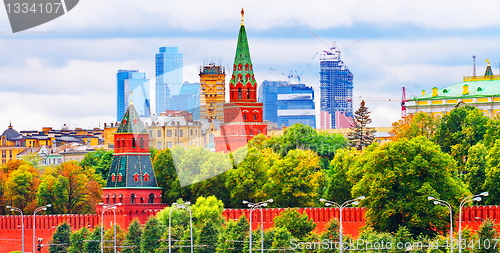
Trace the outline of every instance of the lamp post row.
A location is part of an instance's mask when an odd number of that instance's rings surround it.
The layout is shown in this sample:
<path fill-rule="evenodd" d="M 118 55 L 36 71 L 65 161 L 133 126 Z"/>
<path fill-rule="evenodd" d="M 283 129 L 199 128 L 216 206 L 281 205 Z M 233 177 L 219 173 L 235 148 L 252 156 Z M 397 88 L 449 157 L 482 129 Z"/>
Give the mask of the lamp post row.
<path fill-rule="evenodd" d="M 343 220 L 342 212 L 344 208 L 350 205 L 358 205 L 360 200 L 366 199 L 364 195 L 347 201 L 341 204 L 324 199 L 320 199 L 321 202 L 325 202 L 325 206 L 334 206 L 339 208 L 339 247 L 340 253 L 343 252 Z M 261 251 L 264 252 L 263 217 L 262 208 L 273 202 L 273 198 L 268 200 L 256 203 L 252 203 L 245 200 L 242 202 L 250 208 L 249 251 L 252 252 L 252 212 L 256 209 L 260 209 L 261 215 Z M 459 223 L 458 234 L 459 232 L 458 245 L 459 253 L 462 252 L 461 242 L 462 238 L 461 224 L 462 218 L 462 209 L 465 204 L 472 201 L 480 201 L 482 200 L 481 196 L 488 196 L 488 192 L 482 192 L 482 193 L 470 196 L 467 197 L 461 200 L 459 207 Z M 173 207 L 170 211 L 169 218 L 169 252 L 171 252 L 171 216 L 174 208 L 180 209 L 188 209 L 190 216 L 190 231 L 191 243 L 190 247 L 192 253 L 194 250 L 192 224 L 192 213 L 189 206 L 191 202 L 187 202 L 182 204 L 178 203 L 173 203 Z M 103 231 L 103 221 L 104 213 L 108 210 L 112 210 L 114 215 L 114 252 L 117 253 L 116 238 L 116 209 L 121 203 L 110 205 L 104 205 L 101 217 L 101 252 L 104 252 Z M 452 208 L 451 204 L 443 200 L 437 199 L 431 196 L 428 196 L 428 200 L 432 200 L 435 205 L 441 205 L 445 206 L 449 209 L 450 223 L 450 252 L 453 252 L 453 221 Z M 33 215 L 33 253 L 36 251 L 36 212 L 47 210 L 52 205 L 47 203 L 47 205 L 35 208 Z M 13 212 L 19 212 L 21 215 L 22 241 L 22 253 L 25 253 L 24 214 L 20 208 L 9 206 L 5 206 Z"/>
<path fill-rule="evenodd" d="M 23 211 L 19 208 L 10 206 L 6 206 L 6 208 L 10 209 L 10 211 L 15 212 L 19 212 L 21 215 L 21 219 L 22 239 L 22 251 L 20 252 L 24 253 L 25 251 L 25 232 L 24 219 L 24 215 Z M 47 210 L 48 207 L 51 207 L 51 204 L 47 204 L 47 205 L 39 207 L 38 207 L 34 210 L 33 217 L 33 249 L 33 253 L 36 251 L 36 214 L 37 212 Z"/>
<path fill-rule="evenodd" d="M 462 199 L 459 205 L 459 214 L 458 221 L 459 225 L 458 232 L 458 247 L 459 253 L 463 252 L 462 251 L 462 225 L 461 227 L 462 219 L 462 209 L 465 204 L 472 201 L 480 201 L 482 200 L 481 196 L 487 196 L 490 194 L 487 192 L 482 192 L 482 193 L 466 197 Z M 450 252 L 453 252 L 453 226 L 452 205 L 447 202 L 443 200 L 437 199 L 431 196 L 428 196 L 428 200 L 434 201 L 433 203 L 436 205 L 442 205 L 448 207 L 450 214 Z"/>

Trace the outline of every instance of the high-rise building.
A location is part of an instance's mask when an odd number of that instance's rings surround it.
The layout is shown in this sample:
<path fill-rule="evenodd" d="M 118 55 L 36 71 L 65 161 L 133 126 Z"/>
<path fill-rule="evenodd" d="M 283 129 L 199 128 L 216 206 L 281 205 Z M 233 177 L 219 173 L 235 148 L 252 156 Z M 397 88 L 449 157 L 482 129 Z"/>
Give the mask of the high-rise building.
<path fill-rule="evenodd" d="M 146 79 L 146 74 L 138 71 L 139 70 L 118 70 L 117 77 L 117 121 L 121 120 L 124 114 L 126 109 L 131 101 L 135 104 L 140 116 L 143 117 L 149 117 L 151 111 L 150 100 L 150 96 L 149 79 Z"/>
<path fill-rule="evenodd" d="M 353 76 L 340 57 L 340 50 L 334 46 L 329 51 L 325 51 L 320 57 L 320 128 L 322 129 L 341 128 L 342 122 L 348 122 L 353 116 L 352 94 L 353 88 Z"/>
<path fill-rule="evenodd" d="M 233 66 L 233 71 L 229 85 L 230 102 L 224 104 L 224 123 L 220 125 L 221 136 L 215 138 L 216 147 L 216 151 L 221 152 L 228 152 L 237 149 L 246 145 L 250 139 L 259 134 L 267 135 L 267 125 L 263 123 L 262 112 L 263 107 L 261 103 L 257 102 L 257 90 L 258 86 L 254 76 L 253 67 L 251 60 L 244 21 L 244 13 L 242 9 L 242 19 L 239 32 L 235 58 Z"/>
<path fill-rule="evenodd" d="M 183 57 L 182 53 L 179 53 L 177 47 L 160 47 L 159 52 L 156 56 L 156 114 L 159 115 L 160 113 L 170 109 L 170 103 L 171 95 L 178 95 L 183 81 Z"/>
<path fill-rule="evenodd" d="M 261 85 L 259 89 L 259 102 L 263 102 L 263 118 L 265 120 L 277 123 L 277 127 L 288 127 L 296 123 L 308 125 L 316 129 L 316 122 L 314 98 L 314 91 L 312 87 L 309 87 L 304 84 L 291 84 L 285 81 L 269 81 L 265 80 Z"/>
<path fill-rule="evenodd" d="M 206 119 L 210 122 L 217 120 L 222 122 L 224 114 L 223 107 L 225 100 L 225 69 L 220 66 L 214 64 L 210 64 L 205 66 L 200 71 L 200 83 L 201 87 L 200 98 L 200 118 Z"/>
<path fill-rule="evenodd" d="M 200 119 L 200 83 L 194 83 L 184 82 L 178 95 L 173 95 L 171 101 L 170 110 L 189 111 L 187 112 L 192 113 L 194 121 Z"/>

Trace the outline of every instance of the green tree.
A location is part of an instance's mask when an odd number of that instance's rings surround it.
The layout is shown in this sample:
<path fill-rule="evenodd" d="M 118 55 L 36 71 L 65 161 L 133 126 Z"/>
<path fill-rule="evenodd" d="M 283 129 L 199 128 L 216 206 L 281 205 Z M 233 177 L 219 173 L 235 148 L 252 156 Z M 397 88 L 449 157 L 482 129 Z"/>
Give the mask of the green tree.
<path fill-rule="evenodd" d="M 170 148 L 158 152 L 153 161 L 153 166 L 157 180 L 158 186 L 162 188 L 162 203 L 172 203 L 179 198 L 186 197 L 187 193 L 185 187 L 181 188 L 175 165 Z"/>
<path fill-rule="evenodd" d="M 479 193 L 484 191 L 483 186 L 485 179 L 486 158 L 488 154 L 487 148 L 480 142 L 469 148 L 468 154 L 468 158 L 463 172 L 463 178 L 469 189 L 473 193 Z"/>
<path fill-rule="evenodd" d="M 147 221 L 144 228 L 143 232 L 141 235 L 141 246 L 140 244 L 141 253 L 148 253 L 155 252 L 156 248 L 160 248 L 160 238 L 161 236 L 164 232 L 164 227 L 160 225 L 158 218 L 154 217 L 150 217 Z"/>
<path fill-rule="evenodd" d="M 104 183 L 100 175 L 96 174 L 93 169 L 88 167 L 84 169 L 75 162 L 71 160 L 51 169 L 46 169 L 43 178 L 43 183 L 37 193 L 39 205 L 44 205 L 50 203 L 53 205 L 53 210 L 71 214 L 82 213 L 90 213 L 94 211 L 95 206 L 101 199 L 101 187 Z"/>
<path fill-rule="evenodd" d="M 142 231 L 142 227 L 138 219 L 136 217 L 129 225 L 127 233 L 125 238 L 124 245 L 125 246 L 126 246 L 122 251 L 122 252 L 127 253 L 140 253 L 140 247 Z"/>
<path fill-rule="evenodd" d="M 113 226 L 112 226 L 104 232 L 104 242 L 105 240 L 104 247 L 104 252 L 109 253 L 110 253 L 114 252 L 115 238 L 115 227 Z M 119 225 L 116 225 L 116 241 L 117 250 L 120 249 L 123 244 L 126 235 Z"/>
<path fill-rule="evenodd" d="M 402 138 L 411 139 L 419 136 L 423 136 L 430 139 L 434 136 L 437 126 L 438 120 L 434 118 L 430 115 L 423 112 L 418 113 L 409 115 L 406 117 L 392 124 L 393 128 L 389 134 L 393 136 L 394 140 L 398 140 Z"/>
<path fill-rule="evenodd" d="M 300 240 L 308 236 L 316 227 L 316 223 L 312 220 L 310 220 L 307 214 L 298 212 L 298 208 L 288 208 L 273 219 L 274 225 L 277 228 L 284 228 L 291 233 L 293 237 Z"/>
<path fill-rule="evenodd" d="M 495 205 L 500 204 L 500 195 L 499 197 L 500 191 L 500 140 L 497 140 L 494 146 L 490 149 L 486 158 L 486 162 L 485 177 L 484 183 L 482 189 L 489 192 L 489 196 L 483 200 L 486 205 Z"/>
<path fill-rule="evenodd" d="M 110 170 L 113 158 L 113 150 L 106 150 L 101 148 L 94 151 L 86 153 L 82 160 L 79 162 L 79 166 L 86 168 L 92 168 L 96 173 L 100 174 L 103 179 L 107 179 Z"/>
<path fill-rule="evenodd" d="M 203 226 L 200 230 L 199 234 L 197 236 L 196 245 L 203 245 L 202 247 L 196 250 L 196 252 L 201 253 L 211 253 L 216 252 L 216 251 L 218 240 L 220 225 L 221 224 L 214 220 L 208 220 Z"/>
<path fill-rule="evenodd" d="M 327 178 L 327 182 L 325 190 L 323 196 L 324 198 L 338 203 L 342 203 L 352 197 L 351 191 L 353 184 L 348 179 L 347 174 L 350 168 L 357 162 L 359 157 L 361 153 L 357 149 L 351 148 L 350 149 L 346 148 L 347 149 L 338 150 L 330 164 L 329 169 L 325 171 Z"/>
<path fill-rule="evenodd" d="M 32 167 L 26 165 L 22 165 L 18 169 L 13 171 L 9 174 L 6 182 L 5 183 L 5 194 L 7 199 L 11 201 L 11 205 L 19 208 L 25 211 L 30 204 L 35 201 L 35 195 L 37 184 L 37 176 L 36 172 L 33 172 Z"/>
<path fill-rule="evenodd" d="M 483 140 L 483 144 L 488 148 L 494 146 L 496 140 L 500 138 L 500 117 L 496 117 L 487 121 L 486 128 Z"/>
<path fill-rule="evenodd" d="M 495 222 L 489 218 L 486 218 L 479 227 L 477 232 L 478 242 L 480 243 L 480 247 L 476 247 L 474 251 L 478 253 L 497 252 L 499 251 L 497 247 L 496 246 L 497 237 L 498 233 L 496 227 Z"/>
<path fill-rule="evenodd" d="M 65 222 L 58 225 L 52 237 L 49 248 L 49 252 L 53 253 L 66 252 L 68 251 L 68 247 L 70 246 L 70 239 L 71 229 L 68 223 Z"/>
<path fill-rule="evenodd" d="M 240 208 L 242 199 L 252 202 L 256 202 L 263 185 L 267 180 L 267 176 L 266 172 L 269 168 L 269 164 L 262 153 L 257 148 L 251 147 L 245 152 L 246 156 L 242 160 L 235 169 L 231 169 L 225 173 L 226 179 L 225 186 L 228 190 L 230 196 L 228 206 L 234 208 Z M 239 148 L 234 154 L 235 156 L 239 156 Z"/>
<path fill-rule="evenodd" d="M 291 151 L 282 159 L 275 161 L 268 171 L 268 179 L 262 187 L 262 196 L 266 199 L 273 198 L 277 206 L 284 207 L 309 207 L 314 205 L 314 200 L 319 198 L 319 194 L 320 186 L 325 177 L 323 171 L 320 170 L 319 159 L 315 152 L 308 150 L 301 150 L 297 149 Z"/>
<path fill-rule="evenodd" d="M 203 196 L 207 197 L 212 195 L 223 201 L 228 204 L 229 200 L 229 193 L 225 186 L 226 177 L 225 172 L 231 169 L 232 167 L 231 161 L 228 154 L 220 153 L 208 153 L 205 157 L 206 160 L 203 162 L 200 168 L 199 174 L 194 176 L 194 182 L 198 182 L 190 186 L 193 198 L 197 198 Z"/>
<path fill-rule="evenodd" d="M 348 138 L 351 142 L 351 146 L 356 148 L 356 149 L 360 150 L 372 143 L 374 139 L 374 135 L 376 131 L 374 128 L 367 126 L 373 121 L 370 117 L 370 113 L 371 113 L 365 105 L 365 101 L 362 100 L 358 109 L 354 114 L 353 122 L 353 126 L 351 128 L 351 132 L 348 133 Z"/>
<path fill-rule="evenodd" d="M 483 139 L 486 131 L 486 126 L 489 120 L 489 118 L 484 115 L 481 110 L 471 106 L 464 106 L 453 109 L 447 114 L 445 114 L 438 125 L 433 141 L 439 145 L 444 152 L 451 154 L 461 168 L 462 169 L 467 159 L 467 153 L 470 147 L 474 145 Z"/>
<path fill-rule="evenodd" d="M 101 239 L 101 226 L 96 226 L 89 236 L 87 238 L 85 242 L 84 241 L 84 246 L 85 252 L 91 253 L 97 252 L 101 252 L 101 243 L 100 245 Z"/>
<path fill-rule="evenodd" d="M 222 230 L 219 236 L 218 241 L 217 248 L 216 252 L 225 253 L 237 253 L 242 252 L 246 244 L 249 244 L 245 240 L 247 234 L 249 230 L 249 225 L 248 221 L 245 216 L 242 215 L 238 221 L 229 220 L 225 225 Z"/>
<path fill-rule="evenodd" d="M 396 232 L 401 225 L 407 227 L 413 235 L 426 234 L 430 235 L 440 231 L 444 231 L 448 225 L 439 217 L 446 217 L 446 210 L 433 205 L 427 200 L 428 196 L 444 199 L 456 206 L 458 201 L 470 193 L 459 179 L 455 161 L 448 155 L 440 151 L 440 147 L 423 137 L 419 137 L 412 139 L 402 139 L 395 142 L 385 143 L 376 148 L 365 150 L 362 160 L 348 172 L 349 176 L 355 178 L 362 175 L 360 180 L 353 187 L 352 192 L 353 196 L 367 196 L 362 203 L 367 209 L 365 214 L 368 224 L 377 231 Z"/>
<path fill-rule="evenodd" d="M 68 248 L 68 253 L 82 253 L 86 252 L 84 247 L 85 243 L 85 241 L 90 234 L 90 231 L 86 228 L 84 227 L 71 233 L 70 238 L 70 245 Z"/>

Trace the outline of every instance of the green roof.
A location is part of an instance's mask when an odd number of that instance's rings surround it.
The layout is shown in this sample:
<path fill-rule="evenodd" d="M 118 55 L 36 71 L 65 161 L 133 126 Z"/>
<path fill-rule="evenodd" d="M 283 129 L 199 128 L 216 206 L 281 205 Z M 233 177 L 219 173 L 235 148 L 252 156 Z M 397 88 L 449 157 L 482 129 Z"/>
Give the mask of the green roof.
<path fill-rule="evenodd" d="M 495 95 L 500 95 L 500 79 L 495 80 L 468 81 L 459 82 L 455 84 L 438 90 L 438 95 L 434 97 L 432 95 L 432 90 L 426 91 L 425 95 L 413 98 L 412 100 L 436 99 L 451 98 L 462 98 L 481 97 L 485 97 Z M 464 85 L 467 85 L 468 87 L 469 94 L 464 95 L 462 94 Z"/>
<path fill-rule="evenodd" d="M 254 77 L 253 68 L 251 60 L 249 47 L 247 39 L 246 30 L 243 22 L 240 27 L 238 38 L 238 42 L 234 62 L 235 67 L 233 71 L 233 75 L 230 81 L 231 85 L 236 85 L 238 82 L 238 74 L 242 76 L 241 82 L 245 85 L 250 82 L 252 86 L 255 86 L 257 83 Z M 241 63 L 241 70 L 239 67 Z M 249 76 L 249 78 L 246 77 Z"/>
<path fill-rule="evenodd" d="M 126 111 L 119 127 L 116 133 L 147 133 L 147 132 L 133 104 L 130 104 Z"/>

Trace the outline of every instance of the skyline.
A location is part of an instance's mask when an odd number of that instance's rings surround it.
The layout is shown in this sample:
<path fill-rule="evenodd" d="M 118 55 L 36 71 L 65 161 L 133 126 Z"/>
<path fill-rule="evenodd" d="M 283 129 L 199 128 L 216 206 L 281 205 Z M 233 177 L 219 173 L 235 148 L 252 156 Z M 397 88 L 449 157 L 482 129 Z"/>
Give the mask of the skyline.
<path fill-rule="evenodd" d="M 495 46 L 499 40 L 500 18 L 494 12 L 500 5 L 494 1 L 451 1 L 408 3 L 393 1 L 352 1 L 346 2 L 314 1 L 310 3 L 291 3 L 283 1 L 236 1 L 228 3 L 221 1 L 185 3 L 170 1 L 150 1 L 146 2 L 109 0 L 105 2 L 87 0 L 79 3 L 72 11 L 57 19 L 26 31 L 11 34 L 6 11 L 0 11 L 0 50 L 3 60 L 0 64 L 0 72 L 3 78 L 0 87 L 0 98 L 4 106 L 0 113 L 0 127 L 8 128 L 10 120 L 16 130 L 33 130 L 48 126 L 59 128 L 66 124 L 71 127 L 93 128 L 116 121 L 116 72 L 120 69 L 135 69 L 145 73 L 148 78 L 154 77 L 155 55 L 159 47 L 178 47 L 184 56 L 184 81 L 199 82 L 199 68 L 209 61 L 221 62 L 226 68 L 233 63 L 240 20 L 241 7 L 245 7 L 245 22 L 256 80 L 259 85 L 266 80 L 283 81 L 288 78 L 268 69 L 272 68 L 286 74 L 292 70 L 300 71 L 311 62 L 302 79 L 304 84 L 315 87 L 315 102 L 318 109 L 319 97 L 319 55 L 312 59 L 315 54 L 329 48 L 309 33 L 314 33 L 330 46 L 334 41 L 342 51 L 342 59 L 354 75 L 354 98 L 365 98 L 368 108 L 372 111 L 373 127 L 388 126 L 400 117 L 400 103 L 375 100 L 401 99 L 401 87 L 407 87 L 409 99 L 424 89 L 429 92 L 432 87 L 444 87 L 460 82 L 463 76 L 472 76 L 472 55 L 476 55 L 477 74 L 483 74 L 486 66 L 485 59 L 490 59 L 494 74 L 499 74 L 500 56 Z M 353 102 L 355 111 L 359 106 L 359 99 Z"/>

